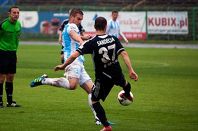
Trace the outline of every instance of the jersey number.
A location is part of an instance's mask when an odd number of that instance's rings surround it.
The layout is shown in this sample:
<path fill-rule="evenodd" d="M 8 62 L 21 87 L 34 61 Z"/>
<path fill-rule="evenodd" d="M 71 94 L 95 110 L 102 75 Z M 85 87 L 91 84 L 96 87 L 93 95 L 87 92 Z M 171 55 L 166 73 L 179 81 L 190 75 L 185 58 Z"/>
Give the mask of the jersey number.
<path fill-rule="evenodd" d="M 114 61 L 115 59 L 115 44 L 111 45 L 106 48 L 107 47 L 101 47 L 99 50 L 99 54 L 102 54 L 103 58 L 102 56 L 101 61 L 104 63 L 108 63 L 110 61 Z M 112 58 L 110 59 L 109 55 L 108 55 L 110 51 L 113 51 Z"/>

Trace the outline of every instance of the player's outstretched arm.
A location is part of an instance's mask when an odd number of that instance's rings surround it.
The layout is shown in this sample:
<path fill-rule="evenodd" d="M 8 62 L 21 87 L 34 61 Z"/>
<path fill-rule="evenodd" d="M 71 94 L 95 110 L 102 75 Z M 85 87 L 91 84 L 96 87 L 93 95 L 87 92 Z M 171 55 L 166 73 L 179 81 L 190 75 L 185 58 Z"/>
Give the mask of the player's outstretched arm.
<path fill-rule="evenodd" d="M 54 67 L 54 71 L 62 70 L 66 69 L 64 68 L 66 67 L 74 61 L 80 54 L 78 51 L 76 51 L 65 61 L 66 62 L 60 65 L 58 65 Z"/>
<path fill-rule="evenodd" d="M 123 38 L 127 45 L 128 43 L 128 41 L 124 34 L 120 31 L 120 34 L 122 38 Z"/>
<path fill-rule="evenodd" d="M 130 78 L 135 80 L 136 82 L 138 80 L 138 76 L 132 67 L 130 59 L 127 52 L 126 51 L 122 51 L 120 55 L 121 55 L 128 69 Z"/>

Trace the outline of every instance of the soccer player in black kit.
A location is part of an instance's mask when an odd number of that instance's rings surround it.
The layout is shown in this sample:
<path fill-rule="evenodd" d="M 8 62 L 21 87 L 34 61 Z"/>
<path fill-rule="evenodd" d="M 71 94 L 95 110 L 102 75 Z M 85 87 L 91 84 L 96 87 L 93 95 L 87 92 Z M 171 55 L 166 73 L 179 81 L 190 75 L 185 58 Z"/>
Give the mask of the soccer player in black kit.
<path fill-rule="evenodd" d="M 93 108 L 95 109 L 97 116 L 100 120 L 104 127 L 101 131 L 111 131 L 112 129 L 111 125 L 108 123 L 104 109 L 100 103 L 99 99 L 105 100 L 113 86 L 116 85 L 121 86 L 125 92 L 122 96 L 131 100 L 133 99 L 130 95 L 131 86 L 129 82 L 127 82 L 123 75 L 122 70 L 118 61 L 118 56 L 121 55 L 128 69 L 129 74 L 130 78 L 135 80 L 136 81 L 138 80 L 138 76 L 133 69 L 128 54 L 124 49 L 122 45 L 118 39 L 116 37 L 105 34 L 107 25 L 107 20 L 103 17 L 98 17 L 95 21 L 96 36 L 91 39 L 87 41 L 80 47 L 67 59 L 65 63 L 61 65 L 57 65 L 54 69 L 56 71 L 60 70 L 64 70 L 66 66 L 73 62 L 78 56 L 85 54 L 92 54 L 95 68 L 95 85 L 92 90 L 92 98 Z"/>

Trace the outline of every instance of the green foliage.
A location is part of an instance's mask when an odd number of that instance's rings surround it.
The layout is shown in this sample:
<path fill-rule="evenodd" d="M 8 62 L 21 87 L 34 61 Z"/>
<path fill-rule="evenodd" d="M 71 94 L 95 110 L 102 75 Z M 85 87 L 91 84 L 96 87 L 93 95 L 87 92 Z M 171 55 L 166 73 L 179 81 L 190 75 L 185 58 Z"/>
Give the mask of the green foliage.
<path fill-rule="evenodd" d="M 124 74 L 131 84 L 135 100 L 130 106 L 125 107 L 120 105 L 116 99 L 117 95 L 121 88 L 116 86 L 112 90 L 107 99 L 103 104 L 110 122 L 111 121 L 117 124 L 112 126 L 114 131 L 155 131 L 193 131 L 198 130 L 198 98 L 197 100 L 198 92 L 198 60 L 197 62 L 198 54 L 197 50 L 189 49 L 154 49 L 132 48 L 127 48 L 134 67 L 139 76 L 139 81 L 135 82 L 129 79 L 126 66 L 124 64 L 122 59 L 120 59 Z M 87 94 L 79 87 L 74 91 L 67 90 L 48 86 L 41 86 L 37 88 L 30 88 L 29 85 L 30 81 L 36 77 L 46 73 L 51 77 L 58 77 L 63 76 L 63 72 L 54 72 L 53 67 L 60 63 L 60 46 L 38 45 L 21 45 L 18 54 L 18 68 L 15 80 L 14 93 L 14 97 L 18 103 L 23 106 L 20 108 L 6 108 L 0 109 L 0 131 L 17 131 L 21 130 L 28 131 L 52 131 L 56 130 L 61 131 L 69 130 L 80 131 L 87 131 L 100 130 L 101 126 L 96 126 L 93 120 L 93 116 L 87 103 Z M 91 57 L 87 55 L 86 58 L 85 67 L 90 75 L 94 80 L 94 72 L 93 65 L 91 61 Z M 4 103 L 6 103 L 5 92 L 4 93 Z"/>

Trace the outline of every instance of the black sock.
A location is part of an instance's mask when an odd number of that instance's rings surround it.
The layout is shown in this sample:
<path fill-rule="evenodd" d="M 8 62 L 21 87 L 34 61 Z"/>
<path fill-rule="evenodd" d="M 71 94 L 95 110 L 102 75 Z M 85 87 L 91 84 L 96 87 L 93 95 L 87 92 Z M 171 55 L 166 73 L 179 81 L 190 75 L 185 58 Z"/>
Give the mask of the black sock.
<path fill-rule="evenodd" d="M 2 98 L 3 96 L 3 83 L 0 83 L 0 102 L 4 101 L 3 100 Z"/>
<path fill-rule="evenodd" d="M 129 82 L 128 82 L 126 86 L 124 87 L 123 88 L 124 92 L 125 90 L 125 96 L 127 97 L 131 96 L 130 95 L 131 86 Z"/>
<path fill-rule="evenodd" d="M 12 99 L 13 89 L 13 83 L 11 82 L 6 82 L 5 88 L 6 90 L 7 97 L 7 101 L 10 105 L 12 103 Z"/>
<path fill-rule="evenodd" d="M 92 105 L 95 111 L 97 116 L 101 122 L 104 126 L 109 126 L 109 124 L 107 120 L 105 112 L 103 108 L 99 102 L 97 102 Z"/>

